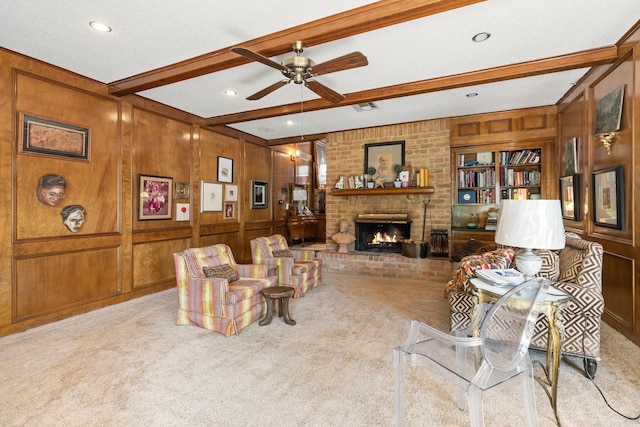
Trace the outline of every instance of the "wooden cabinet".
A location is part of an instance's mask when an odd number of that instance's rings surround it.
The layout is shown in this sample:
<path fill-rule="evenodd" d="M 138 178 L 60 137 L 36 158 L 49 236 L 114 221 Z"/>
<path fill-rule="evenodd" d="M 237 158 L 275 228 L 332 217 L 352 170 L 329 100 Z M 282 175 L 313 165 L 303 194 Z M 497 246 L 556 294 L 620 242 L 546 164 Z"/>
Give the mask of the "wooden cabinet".
<path fill-rule="evenodd" d="M 287 219 L 287 228 L 289 236 L 289 243 L 293 244 L 294 241 L 299 240 L 304 244 L 305 240 L 310 240 L 315 241 L 316 235 L 317 219 L 313 216 L 299 216 L 292 216 Z"/>
<path fill-rule="evenodd" d="M 451 254 L 457 253 L 460 248 L 468 241 L 473 239 L 481 242 L 485 244 L 489 245 L 494 243 L 495 232 L 481 229 L 471 230 L 473 229 L 468 229 L 452 228 L 452 250 Z"/>

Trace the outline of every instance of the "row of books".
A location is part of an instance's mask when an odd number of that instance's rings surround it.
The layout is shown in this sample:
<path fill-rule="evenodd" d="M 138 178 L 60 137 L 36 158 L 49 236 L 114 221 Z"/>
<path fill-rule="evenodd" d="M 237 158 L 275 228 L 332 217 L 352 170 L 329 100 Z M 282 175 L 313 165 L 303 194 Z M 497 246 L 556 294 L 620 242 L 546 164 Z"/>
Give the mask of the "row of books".
<path fill-rule="evenodd" d="M 534 150 L 524 149 L 526 150 L 513 151 L 499 152 L 499 161 L 501 165 L 528 164 L 535 164 L 540 162 L 541 153 L 540 149 L 532 149 Z"/>
<path fill-rule="evenodd" d="M 495 186 L 496 175 L 495 170 L 491 168 L 489 168 L 482 170 L 458 170 L 458 188 L 483 187 L 491 187 Z"/>
<path fill-rule="evenodd" d="M 518 171 L 509 168 L 505 166 L 505 167 L 500 168 L 500 186 L 536 186 L 540 185 L 540 171 L 536 170 L 528 171 Z"/>
<path fill-rule="evenodd" d="M 501 189 L 501 199 L 505 199 L 524 200 L 531 198 L 531 193 L 529 189 L 525 188 L 514 188 L 510 189 Z"/>

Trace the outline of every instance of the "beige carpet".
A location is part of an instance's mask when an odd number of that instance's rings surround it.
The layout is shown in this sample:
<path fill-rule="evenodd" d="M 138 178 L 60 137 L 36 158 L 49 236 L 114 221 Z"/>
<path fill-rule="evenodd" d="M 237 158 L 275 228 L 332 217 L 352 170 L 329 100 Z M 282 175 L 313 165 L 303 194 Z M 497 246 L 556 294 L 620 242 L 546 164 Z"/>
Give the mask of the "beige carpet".
<path fill-rule="evenodd" d="M 446 328 L 449 309 L 442 295 L 443 284 L 325 273 L 322 285 L 291 303 L 291 312 L 298 325 L 290 327 L 277 318 L 268 326 L 251 325 L 238 336 L 228 337 L 195 327 L 175 325 L 177 291 L 173 289 L 75 317 L 0 339 L 0 426 L 390 426 L 394 424 L 392 348 L 404 342 L 411 317 Z M 596 379 L 612 404 L 625 413 L 640 412 L 640 349 L 607 326 L 603 325 L 601 361 Z M 468 424 L 468 413 L 456 410 L 452 386 L 415 367 L 408 376 L 407 426 L 455 426 Z M 564 426 L 639 426 L 640 422 L 627 421 L 612 412 L 580 370 L 563 361 L 560 379 L 560 416 Z M 521 426 L 523 422 L 517 388 L 512 393 L 491 395 L 485 410 L 487 426 Z M 555 426 L 549 403 L 540 386 L 536 385 L 536 398 L 541 426 Z"/>

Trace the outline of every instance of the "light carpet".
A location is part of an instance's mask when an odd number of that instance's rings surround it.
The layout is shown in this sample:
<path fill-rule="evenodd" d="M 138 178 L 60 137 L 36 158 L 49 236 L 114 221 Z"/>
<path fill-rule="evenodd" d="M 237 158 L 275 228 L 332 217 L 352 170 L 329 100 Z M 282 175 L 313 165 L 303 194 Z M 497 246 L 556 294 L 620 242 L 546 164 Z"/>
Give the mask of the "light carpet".
<path fill-rule="evenodd" d="M 269 326 L 251 325 L 238 335 L 229 337 L 193 326 L 176 326 L 177 292 L 173 289 L 80 315 L 0 339 L 0 426 L 392 426 L 394 417 L 392 348 L 404 343 L 412 317 L 447 330 L 449 309 L 442 295 L 443 283 L 324 273 L 322 284 L 290 304 L 291 314 L 298 324 L 291 327 L 276 317 Z M 603 323 L 602 356 L 596 379 L 613 405 L 626 414 L 640 411 L 640 348 Z M 640 422 L 628 421 L 613 413 L 582 373 L 580 360 L 570 359 L 562 362 L 559 389 L 559 413 L 564 426 L 639 426 Z M 417 367 L 408 370 L 406 426 L 455 426 L 468 424 L 468 412 L 457 410 L 452 385 Z M 485 408 L 485 421 L 488 426 L 519 426 L 525 423 L 517 387 L 511 393 L 490 395 Z M 536 383 L 536 399 L 540 426 L 555 426 L 552 409 L 541 387 Z"/>

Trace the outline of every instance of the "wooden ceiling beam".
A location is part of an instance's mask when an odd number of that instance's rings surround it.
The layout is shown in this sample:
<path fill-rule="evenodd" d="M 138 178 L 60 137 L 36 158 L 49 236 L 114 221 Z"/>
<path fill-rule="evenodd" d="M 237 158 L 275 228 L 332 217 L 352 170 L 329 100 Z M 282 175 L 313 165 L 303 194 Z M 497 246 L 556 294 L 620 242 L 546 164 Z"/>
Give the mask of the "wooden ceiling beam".
<path fill-rule="evenodd" d="M 445 90 L 474 85 L 483 84 L 557 72 L 609 63 L 615 61 L 618 57 L 618 50 L 616 46 L 611 46 L 547 58 L 493 68 L 468 72 L 379 88 L 346 94 L 345 99 L 337 105 L 320 98 L 304 102 L 303 107 L 305 112 L 314 111 L 351 105 Z M 300 112 L 300 103 L 290 104 L 236 113 L 208 118 L 203 121 L 203 126 L 215 126 L 267 118 Z"/>
<path fill-rule="evenodd" d="M 303 40 L 308 47 L 367 32 L 481 2 L 485 0 L 383 0 L 317 20 L 245 42 L 241 43 L 243 47 L 253 50 L 267 57 L 277 56 L 291 51 L 291 43 L 296 40 Z M 249 60 L 230 51 L 231 46 L 213 52 L 113 82 L 109 84 L 109 94 L 117 96 L 123 96 L 231 68 L 249 63 Z"/>

